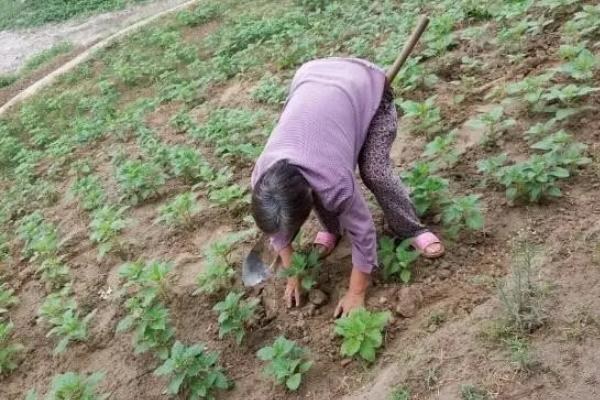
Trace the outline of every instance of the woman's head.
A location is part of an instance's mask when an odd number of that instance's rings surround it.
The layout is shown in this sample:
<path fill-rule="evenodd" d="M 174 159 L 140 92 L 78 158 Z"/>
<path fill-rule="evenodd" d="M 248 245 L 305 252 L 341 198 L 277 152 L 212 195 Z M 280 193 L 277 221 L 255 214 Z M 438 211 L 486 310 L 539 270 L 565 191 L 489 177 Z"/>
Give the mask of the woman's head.
<path fill-rule="evenodd" d="M 256 183 L 252 195 L 252 213 L 256 223 L 263 232 L 270 234 L 282 232 L 292 236 L 296 234 L 308 217 L 313 206 L 312 190 L 306 180 L 299 171 L 297 167 L 291 164 L 286 159 L 277 162 L 265 171 Z"/>

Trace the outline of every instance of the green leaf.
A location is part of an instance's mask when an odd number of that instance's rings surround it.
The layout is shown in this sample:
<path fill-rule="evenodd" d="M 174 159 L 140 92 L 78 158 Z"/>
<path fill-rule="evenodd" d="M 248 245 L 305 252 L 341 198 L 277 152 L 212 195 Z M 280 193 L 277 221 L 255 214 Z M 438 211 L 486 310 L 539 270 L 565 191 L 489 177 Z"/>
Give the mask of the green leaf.
<path fill-rule="evenodd" d="M 400 273 L 400 280 L 401 278 L 402 282 L 407 283 L 410 281 L 411 277 L 412 274 L 410 270 L 406 269 L 403 269 Z"/>
<path fill-rule="evenodd" d="M 375 361 L 376 354 L 375 349 L 373 346 L 367 346 L 363 345 L 360 349 L 360 356 L 367 361 L 371 362 Z"/>
<path fill-rule="evenodd" d="M 257 354 L 258 358 L 263 361 L 272 360 L 274 357 L 275 353 L 273 347 L 265 347 L 261 349 L 257 352 Z"/>
<path fill-rule="evenodd" d="M 352 356 L 356 354 L 360 349 L 361 345 L 361 342 L 357 339 L 351 338 L 349 338 L 343 341 L 341 348 L 341 354 L 345 356 Z"/>
<path fill-rule="evenodd" d="M 290 377 L 286 380 L 286 385 L 288 389 L 292 391 L 296 391 L 299 387 L 301 382 L 302 377 L 300 373 L 296 373 Z"/>

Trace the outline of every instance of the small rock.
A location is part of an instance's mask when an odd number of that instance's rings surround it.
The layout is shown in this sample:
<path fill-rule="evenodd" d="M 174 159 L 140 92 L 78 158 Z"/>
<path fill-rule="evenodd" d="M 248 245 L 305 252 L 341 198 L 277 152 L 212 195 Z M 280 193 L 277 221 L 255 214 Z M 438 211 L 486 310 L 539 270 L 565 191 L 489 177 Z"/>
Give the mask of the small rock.
<path fill-rule="evenodd" d="M 388 301 L 389 300 L 385 297 L 380 297 L 379 299 L 379 303 L 382 305 L 386 304 Z"/>
<path fill-rule="evenodd" d="M 311 289 L 309 292 L 309 301 L 316 306 L 321 306 L 327 302 L 328 298 L 326 294 L 322 291 L 318 289 Z"/>
<path fill-rule="evenodd" d="M 340 365 L 343 367 L 345 367 L 349 365 L 353 360 L 351 358 L 348 358 L 341 360 Z"/>
<path fill-rule="evenodd" d="M 310 303 L 307 307 L 307 315 L 311 317 L 315 315 L 316 315 L 316 313 L 317 309 L 315 304 Z"/>
<path fill-rule="evenodd" d="M 448 278 L 452 275 L 451 271 L 446 269 L 442 269 L 438 271 L 437 274 L 440 280 L 444 280 Z"/>
<path fill-rule="evenodd" d="M 438 224 L 440 223 L 442 218 L 441 214 L 437 213 L 439 214 L 434 215 L 432 219 L 433 223 Z"/>
<path fill-rule="evenodd" d="M 396 313 L 401 316 L 405 318 L 409 318 L 414 317 L 423 300 L 423 296 L 421 290 L 414 286 L 409 287 L 404 287 L 400 289 L 398 296 L 398 302 L 395 308 Z"/>

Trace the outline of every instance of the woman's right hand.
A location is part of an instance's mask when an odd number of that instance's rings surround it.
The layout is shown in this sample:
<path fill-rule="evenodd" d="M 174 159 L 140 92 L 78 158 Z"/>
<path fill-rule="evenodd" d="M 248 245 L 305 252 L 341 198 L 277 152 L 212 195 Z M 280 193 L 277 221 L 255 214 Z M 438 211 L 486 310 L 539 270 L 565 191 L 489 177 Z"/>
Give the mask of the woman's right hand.
<path fill-rule="evenodd" d="M 285 289 L 284 298 L 287 308 L 299 307 L 301 303 L 300 303 L 302 291 L 299 279 L 296 277 L 291 277 L 287 279 L 286 289 Z"/>

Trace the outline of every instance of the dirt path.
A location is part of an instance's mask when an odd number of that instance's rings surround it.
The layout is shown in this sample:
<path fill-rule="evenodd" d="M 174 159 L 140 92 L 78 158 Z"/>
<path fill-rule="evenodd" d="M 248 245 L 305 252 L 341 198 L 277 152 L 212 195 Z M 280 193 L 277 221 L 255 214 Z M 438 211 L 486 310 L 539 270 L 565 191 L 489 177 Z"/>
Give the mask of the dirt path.
<path fill-rule="evenodd" d="M 14 31 L 0 31 L 0 73 L 9 73 L 17 71 L 28 58 L 63 41 L 69 41 L 76 47 L 88 47 L 99 41 L 140 20 L 186 2 L 186 0 L 157 0 L 152 2 L 136 6 L 129 9 L 92 16 L 85 20 L 79 19 L 59 24 L 52 24 L 36 28 Z"/>

